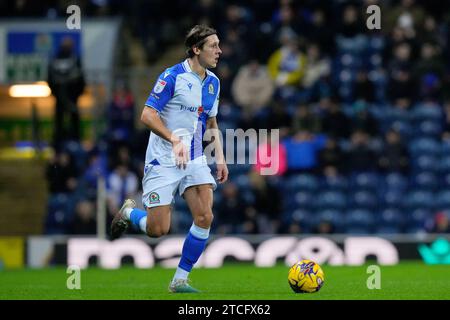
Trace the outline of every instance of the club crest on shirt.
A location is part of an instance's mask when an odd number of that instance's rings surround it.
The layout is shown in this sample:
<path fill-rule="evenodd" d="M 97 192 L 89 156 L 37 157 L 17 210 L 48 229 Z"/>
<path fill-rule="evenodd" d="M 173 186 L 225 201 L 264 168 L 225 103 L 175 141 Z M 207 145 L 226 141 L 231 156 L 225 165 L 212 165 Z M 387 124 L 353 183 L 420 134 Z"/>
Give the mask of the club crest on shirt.
<path fill-rule="evenodd" d="M 209 84 L 208 89 L 209 94 L 214 94 L 214 88 L 212 84 Z"/>
<path fill-rule="evenodd" d="M 198 109 L 197 113 L 198 111 L 198 116 L 199 116 L 203 113 L 204 109 L 203 106 L 199 106 Z"/>
<path fill-rule="evenodd" d="M 149 198 L 150 204 L 157 203 L 161 202 L 160 201 L 160 197 L 158 193 L 154 192 L 152 192 L 151 194 L 150 192 Z"/>
<path fill-rule="evenodd" d="M 158 80 L 154 88 L 154 92 L 157 93 L 158 93 L 162 92 L 165 87 L 167 83 L 167 82 L 161 79 L 158 79 Z"/>

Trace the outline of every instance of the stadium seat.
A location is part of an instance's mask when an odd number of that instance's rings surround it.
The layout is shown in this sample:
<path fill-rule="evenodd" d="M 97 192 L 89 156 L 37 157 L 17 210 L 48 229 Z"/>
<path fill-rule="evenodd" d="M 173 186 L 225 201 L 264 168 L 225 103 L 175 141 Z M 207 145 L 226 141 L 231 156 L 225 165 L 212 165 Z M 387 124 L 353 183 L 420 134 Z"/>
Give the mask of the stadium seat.
<path fill-rule="evenodd" d="M 403 175 L 399 173 L 389 173 L 384 177 L 382 185 L 383 185 L 383 190 L 397 191 L 402 192 L 407 190 L 408 186 L 408 179 Z"/>
<path fill-rule="evenodd" d="M 289 229 L 289 225 L 296 224 L 301 227 L 301 232 L 306 233 L 311 232 L 311 226 L 313 223 L 314 215 L 311 211 L 302 209 L 298 209 L 291 211 L 293 210 L 283 211 L 281 221 L 282 229 L 286 230 L 286 233 Z"/>
<path fill-rule="evenodd" d="M 299 209 L 308 209 L 312 208 L 313 200 L 314 197 L 312 193 L 305 191 L 299 191 L 293 195 L 293 201 L 290 202 L 291 206 L 288 207 L 295 209 L 301 208 Z"/>
<path fill-rule="evenodd" d="M 412 137 L 414 132 L 413 127 L 408 121 L 400 120 L 396 120 L 389 124 L 388 129 L 392 129 L 398 132 L 404 140 L 406 140 Z"/>
<path fill-rule="evenodd" d="M 360 227 L 370 229 L 374 226 L 375 220 L 375 216 L 373 212 L 368 210 L 362 209 L 354 209 L 347 212 L 346 219 L 345 218 L 346 229 L 351 228 Z"/>
<path fill-rule="evenodd" d="M 379 235 L 385 234 L 394 235 L 400 233 L 401 233 L 401 229 L 397 227 L 393 226 L 378 226 L 377 228 L 376 226 L 375 233 L 377 234 L 381 234 Z"/>
<path fill-rule="evenodd" d="M 441 174 L 445 174 L 450 173 L 450 155 L 447 155 L 442 157 L 439 163 L 439 171 Z"/>
<path fill-rule="evenodd" d="M 387 191 L 382 191 L 379 198 L 381 203 L 382 207 L 387 208 L 400 208 L 403 206 L 405 194 L 403 191 L 397 190 L 389 190 Z"/>
<path fill-rule="evenodd" d="M 348 186 L 348 181 L 346 177 L 344 176 L 337 176 L 335 177 L 325 177 L 321 180 L 320 187 L 322 190 L 327 191 L 337 191 L 344 192 L 347 190 Z"/>
<path fill-rule="evenodd" d="M 325 209 L 327 210 L 321 210 L 317 212 L 316 211 L 315 217 L 313 220 L 316 227 L 320 222 L 330 222 L 336 228 L 335 232 L 339 232 L 344 223 L 344 216 L 342 212 L 337 210 L 329 209 Z"/>
<path fill-rule="evenodd" d="M 441 147 L 441 152 L 442 156 L 450 156 L 450 140 L 444 140 L 443 142 L 442 140 Z"/>
<path fill-rule="evenodd" d="M 299 224 L 302 228 L 309 228 L 313 222 L 314 218 L 314 214 L 311 211 L 299 208 L 293 211 L 290 214 L 291 220 L 290 218 L 290 223 L 294 222 Z"/>
<path fill-rule="evenodd" d="M 330 209 L 343 210 L 346 208 L 347 204 L 347 200 L 345 194 L 341 192 L 335 191 L 327 191 L 320 193 L 314 200 L 314 207 L 320 210 L 323 209 Z"/>
<path fill-rule="evenodd" d="M 435 206 L 435 197 L 434 197 L 432 192 L 430 191 L 415 190 L 408 193 L 405 198 L 403 204 L 406 210 L 407 209 L 411 210 L 420 209 L 433 209 Z"/>
<path fill-rule="evenodd" d="M 441 121 L 442 117 L 442 111 L 439 105 L 432 105 L 428 106 L 424 105 L 418 105 L 414 107 L 413 106 L 412 114 L 412 118 L 415 122 L 419 122 L 424 120 Z"/>
<path fill-rule="evenodd" d="M 361 190 L 363 191 L 356 191 L 350 193 L 349 198 L 349 206 L 353 208 L 374 209 L 376 208 L 378 202 L 375 193 L 367 191 Z"/>
<path fill-rule="evenodd" d="M 437 209 L 442 210 L 449 210 L 450 208 L 450 190 L 446 189 L 448 190 L 443 190 L 438 193 L 436 197 L 436 201 Z"/>
<path fill-rule="evenodd" d="M 440 177 L 441 181 L 441 188 L 450 188 L 450 171 L 449 173 L 441 175 Z"/>
<path fill-rule="evenodd" d="M 233 178 L 233 182 L 236 183 L 237 187 L 242 190 L 249 189 L 250 187 L 250 180 L 247 174 L 240 174 Z"/>
<path fill-rule="evenodd" d="M 375 173 L 358 173 L 354 175 L 353 174 L 350 180 L 350 186 L 355 189 L 362 190 L 369 190 L 374 191 L 375 189 L 376 191 L 379 186 L 379 176 Z"/>
<path fill-rule="evenodd" d="M 319 184 L 318 180 L 315 176 L 308 174 L 299 174 L 293 176 L 288 179 L 287 183 L 287 187 L 290 192 L 301 191 L 305 191 L 314 192 L 318 190 Z"/>
<path fill-rule="evenodd" d="M 422 172 L 435 172 L 439 170 L 439 161 L 437 156 L 425 154 L 426 155 L 417 155 L 413 157 L 412 158 L 412 170 L 417 173 Z"/>
<path fill-rule="evenodd" d="M 418 138 L 420 139 L 413 140 L 410 144 L 410 150 L 413 156 L 426 155 L 439 155 L 441 148 L 440 144 L 435 140 L 434 139 L 426 138 Z"/>
<path fill-rule="evenodd" d="M 346 228 L 345 226 L 345 231 L 347 234 L 356 235 L 361 235 L 372 234 L 372 229 L 371 227 L 355 226 L 347 226 Z"/>
<path fill-rule="evenodd" d="M 436 139 L 439 138 L 442 133 L 442 126 L 440 122 L 439 122 L 427 120 L 419 123 L 415 125 L 413 133 L 413 136 L 416 138 L 424 137 L 425 138 L 432 138 Z"/>
<path fill-rule="evenodd" d="M 48 210 L 47 215 L 45 219 L 45 234 L 64 234 L 68 232 L 68 228 L 71 222 L 73 217 L 74 209 L 75 204 L 71 200 L 69 195 L 64 193 L 58 193 L 50 196 L 47 205 Z"/>
<path fill-rule="evenodd" d="M 423 190 L 428 190 L 433 191 L 438 188 L 439 184 L 438 178 L 437 177 L 434 173 L 426 172 L 421 172 L 423 173 L 419 173 L 412 177 L 412 186 L 415 188 Z"/>
<path fill-rule="evenodd" d="M 386 121 L 392 124 L 392 123 L 396 121 L 409 122 L 411 117 L 410 116 L 409 112 L 406 110 L 392 107 L 386 110 L 387 113 L 386 116 Z"/>
<path fill-rule="evenodd" d="M 398 209 L 388 208 L 389 209 L 382 210 L 377 218 L 378 223 L 377 224 L 381 227 L 393 227 L 399 229 L 403 227 L 405 223 L 405 218 L 402 212 Z"/>
<path fill-rule="evenodd" d="M 413 229 L 420 229 L 424 230 L 426 227 L 427 222 L 432 218 L 432 213 L 433 211 L 427 209 L 423 209 L 419 208 L 420 209 L 413 210 L 409 212 L 408 213 L 406 222 L 407 224 L 406 229 L 410 230 Z"/>

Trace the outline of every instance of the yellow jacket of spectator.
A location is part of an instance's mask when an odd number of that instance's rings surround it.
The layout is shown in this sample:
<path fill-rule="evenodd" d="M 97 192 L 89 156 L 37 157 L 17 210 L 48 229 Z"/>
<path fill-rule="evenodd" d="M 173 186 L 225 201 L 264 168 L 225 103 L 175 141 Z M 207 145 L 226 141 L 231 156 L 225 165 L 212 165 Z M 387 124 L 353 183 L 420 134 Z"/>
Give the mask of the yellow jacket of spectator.
<path fill-rule="evenodd" d="M 271 78 L 275 81 L 278 86 L 287 85 L 299 85 L 301 80 L 305 73 L 306 67 L 306 56 L 299 51 L 294 52 L 287 48 L 282 47 L 274 52 L 269 58 L 268 64 L 268 68 Z"/>

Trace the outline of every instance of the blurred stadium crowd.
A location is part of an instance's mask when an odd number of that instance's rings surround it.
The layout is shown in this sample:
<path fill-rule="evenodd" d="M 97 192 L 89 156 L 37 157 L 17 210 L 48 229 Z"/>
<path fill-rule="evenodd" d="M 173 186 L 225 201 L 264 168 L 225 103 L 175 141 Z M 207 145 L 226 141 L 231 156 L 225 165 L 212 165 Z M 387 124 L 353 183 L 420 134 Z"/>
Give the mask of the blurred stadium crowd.
<path fill-rule="evenodd" d="M 291 1 L 287 0 L 241 1 L 175 1 L 169 6 L 162 1 L 132 1 L 130 5 L 120 1 L 84 1 L 88 15 L 97 16 L 122 14 L 145 47 L 149 64 L 175 42 L 180 42 L 188 28 L 195 23 L 207 23 L 218 30 L 223 52 L 216 73 L 221 81 L 221 100 L 218 119 L 221 129 L 233 128 L 280 129 L 281 144 L 271 151 L 279 154 L 280 164 L 277 176 L 263 176 L 258 174 L 261 165 L 230 165 L 230 181 L 215 191 L 215 234 L 240 233 L 248 234 L 271 233 L 385 233 L 450 232 L 450 36 L 450 3 L 445 1 Z M 127 196 L 139 199 L 148 130 L 138 130 L 134 119 L 144 106 L 136 103 L 127 83 L 119 83 L 107 111 L 108 130 L 93 149 L 85 150 L 77 141 L 69 141 L 48 165 L 47 174 L 51 195 L 48 206 L 46 234 L 64 233 L 85 234 L 94 233 L 98 174 L 106 176 L 109 214 L 113 214 Z M 39 3 L 34 11 L 21 11 L 19 6 L 14 7 L 18 16 L 62 16 L 65 1 L 48 1 L 47 10 Z M 172 233 L 184 233 L 192 221 L 185 202 L 176 198 Z M 379 4 L 382 15 L 381 30 L 367 30 L 365 8 L 371 4 Z"/>

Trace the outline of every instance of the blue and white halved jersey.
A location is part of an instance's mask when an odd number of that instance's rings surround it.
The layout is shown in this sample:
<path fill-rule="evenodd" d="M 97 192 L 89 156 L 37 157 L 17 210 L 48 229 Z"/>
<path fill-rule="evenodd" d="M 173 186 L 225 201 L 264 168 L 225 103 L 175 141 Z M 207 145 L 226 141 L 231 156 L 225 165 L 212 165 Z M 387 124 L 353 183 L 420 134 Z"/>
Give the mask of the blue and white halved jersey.
<path fill-rule="evenodd" d="M 193 160 L 203 156 L 203 149 L 202 144 L 203 138 L 206 128 L 206 122 L 209 117 L 216 117 L 218 110 L 220 84 L 219 80 L 215 74 L 206 69 L 206 77 L 202 81 L 198 74 L 192 71 L 187 60 L 167 69 L 160 75 L 145 104 L 146 106 L 157 110 L 165 126 L 173 133 L 179 136 L 188 147 L 190 151 L 190 159 Z M 151 132 L 147 149 L 146 154 L 145 164 L 159 164 L 165 166 L 174 166 L 175 164 L 171 143 Z"/>

